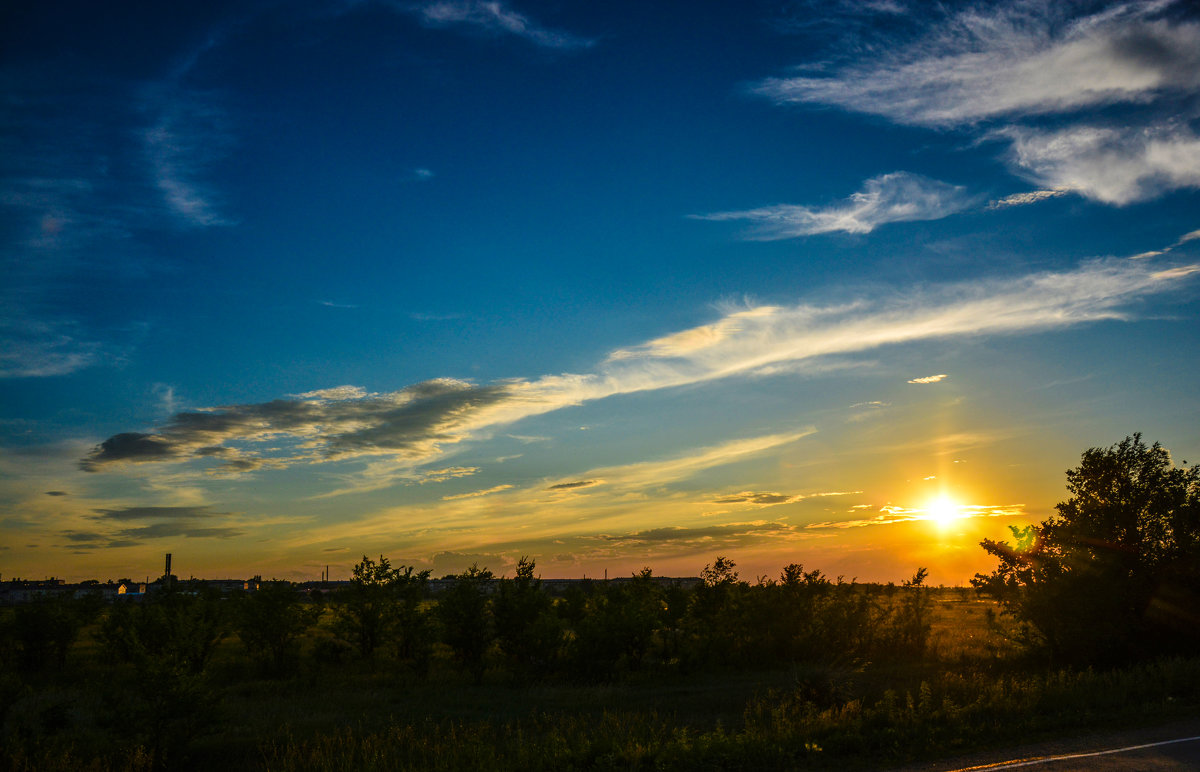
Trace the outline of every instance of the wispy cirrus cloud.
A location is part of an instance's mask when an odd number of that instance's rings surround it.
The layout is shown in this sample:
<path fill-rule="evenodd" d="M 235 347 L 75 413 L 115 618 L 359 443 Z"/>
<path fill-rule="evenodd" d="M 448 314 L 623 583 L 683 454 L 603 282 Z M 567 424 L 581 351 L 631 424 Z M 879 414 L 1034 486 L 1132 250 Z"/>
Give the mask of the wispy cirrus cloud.
<path fill-rule="evenodd" d="M 422 4 L 399 6 L 404 10 L 414 14 L 425 24 L 432 27 L 466 26 L 490 34 L 516 36 L 540 47 L 563 50 L 586 48 L 593 46 L 596 41 L 564 31 L 545 27 L 498 0 L 436 0 Z"/>
<path fill-rule="evenodd" d="M 949 376 L 946 374 L 938 374 L 934 375 L 919 377 L 908 380 L 907 383 L 911 384 L 926 385 L 940 382 L 946 379 Z"/>
<path fill-rule="evenodd" d="M 806 367 L 820 369 L 822 361 L 916 341 L 987 335 L 1009 335 L 1052 330 L 1105 320 L 1133 320 L 1137 303 L 1180 288 L 1200 273 L 1200 264 L 1160 266 L 1150 261 L 1109 259 L 1087 262 L 1072 270 L 911 288 L 834 306 L 804 304 L 731 309 L 716 321 L 612 352 L 593 373 L 551 375 L 481 384 L 448 378 L 423 382 L 395 392 L 377 394 L 352 386 L 312 391 L 300 396 L 263 403 L 223 406 L 181 413 L 153 431 L 119 433 L 98 444 L 81 462 L 82 469 L 93 472 L 129 463 L 182 462 L 209 459 L 225 462 L 227 471 L 382 456 L 413 468 L 435 461 L 457 444 L 485 437 L 521 419 L 616 395 L 659 390 L 735 377 L 749 377 Z M 613 475 L 599 472 L 594 476 L 611 482 Z"/>
<path fill-rule="evenodd" d="M 513 484 L 501 484 L 490 488 L 473 491 L 465 493 L 445 496 L 441 497 L 443 501 L 451 501 L 483 497 L 488 496 L 514 488 Z"/>
<path fill-rule="evenodd" d="M 997 200 L 989 202 L 987 209 L 999 209 L 1016 206 L 1021 206 L 1035 203 L 1053 198 L 1061 197 L 1070 193 L 1072 189 L 1066 188 L 1056 188 L 1023 192 L 1009 195 Z"/>
<path fill-rule="evenodd" d="M 939 18 L 925 34 L 848 63 L 760 81 L 753 91 L 779 103 L 823 104 L 881 116 L 900 124 L 979 131 L 979 136 L 1009 142 L 1009 160 L 1015 172 L 1047 188 L 1071 190 L 1098 201 L 1119 205 L 1152 198 L 1175 189 L 1200 187 L 1200 141 L 1188 124 L 1198 116 L 1194 97 L 1200 88 L 1200 22 L 1186 3 L 1175 0 L 1105 3 L 1016 0 L 985 5 L 971 3 Z M 1016 198 L 1006 203 L 1031 203 L 1042 198 Z M 1119 119 L 1104 111 L 1120 105 Z"/>
<path fill-rule="evenodd" d="M 932 220 L 941 219 L 966 208 L 971 201 L 964 188 L 909 172 L 899 171 L 866 180 L 862 190 L 853 194 L 845 201 L 826 207 L 783 204 L 749 210 L 693 215 L 694 219 L 717 221 L 748 221 L 753 225 L 747 237 L 757 240 L 774 240 L 841 231 L 849 233 L 869 233 L 881 225 L 897 222 Z"/>
<path fill-rule="evenodd" d="M 937 127 L 954 127 L 1000 117 L 1061 113 L 1122 103 L 1144 104 L 1160 93 L 1188 93 L 1200 86 L 1200 26 L 1192 21 L 1175 22 L 1162 16 L 1179 2 L 1122 2 L 1092 13 L 1078 13 L 1087 4 L 1050 2 L 1004 2 L 991 5 L 971 4 L 945 18 L 922 38 L 890 53 L 841 67 L 830 76 L 797 76 L 769 78 L 756 85 L 755 91 L 779 102 L 823 103 L 883 116 L 899 123 Z"/>

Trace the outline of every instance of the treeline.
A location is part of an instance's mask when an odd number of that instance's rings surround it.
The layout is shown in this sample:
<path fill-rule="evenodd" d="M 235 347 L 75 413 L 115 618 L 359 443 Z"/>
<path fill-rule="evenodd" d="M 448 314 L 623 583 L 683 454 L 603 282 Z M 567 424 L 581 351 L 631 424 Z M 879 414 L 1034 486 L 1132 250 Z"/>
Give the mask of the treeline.
<path fill-rule="evenodd" d="M 588 683 L 611 682 L 635 673 L 692 674 L 719 670 L 768 668 L 784 663 L 854 665 L 869 660 L 920 660 L 929 653 L 931 601 L 924 568 L 900 587 L 842 582 L 796 564 L 785 567 L 778 579 L 740 580 L 734 562 L 721 556 L 702 570 L 699 583 L 663 582 L 647 568 L 628 580 L 580 582 L 557 598 L 542 586 L 533 561 L 521 558 L 511 579 L 472 565 L 436 596 L 429 593 L 429 572 L 363 557 L 348 585 L 332 593 L 307 595 L 287 582 L 263 582 L 257 590 L 226 597 L 198 582 L 175 582 L 140 601 L 104 605 L 94 600 L 51 597 L 12 608 L 0 624 L 0 655 L 18 667 L 0 670 L 0 727 L 10 707 L 55 677 L 86 627 L 91 667 L 96 670 L 94 723 L 104 746 L 141 748 L 151 769 L 168 765 L 217 721 L 221 690 L 231 688 L 230 675 L 294 681 L 299 676 L 380 669 L 418 681 L 428 679 L 436 661 L 440 681 L 457 676 L 460 683 Z M 40 715 L 34 736 L 53 736 L 55 723 L 64 716 Z M 220 678 L 214 678 L 212 662 L 221 650 Z"/>
<path fill-rule="evenodd" d="M 81 627 L 99 619 L 97 638 L 106 659 L 142 668 L 155 667 L 201 673 L 221 640 L 235 634 L 245 655 L 267 675 L 289 675 L 301 665 L 301 641 L 311 641 L 303 658 L 316 668 L 356 661 L 400 663 L 417 675 L 425 675 L 438 648 L 477 683 L 489 669 L 521 679 L 561 678 L 603 682 L 631 672 L 653 669 L 687 673 L 707 668 L 759 667 L 791 662 L 842 663 L 864 660 L 923 658 L 929 646 L 931 602 L 923 568 L 899 587 L 848 583 L 792 563 L 776 579 L 740 580 L 734 561 L 721 556 L 702 570 L 699 584 L 661 581 L 647 568 L 624 582 L 583 581 L 556 598 L 544 588 L 532 560 L 521 558 L 512 577 L 495 578 L 489 569 L 471 566 L 435 597 L 429 593 L 429 572 L 363 556 L 346 588 L 308 597 L 286 582 L 263 582 L 256 591 L 225 598 L 198 583 L 175 583 L 140 602 L 121 602 L 105 608 L 92 600 L 46 599 L 16 607 L 4 628 L 4 645 L 24 670 L 37 671 L 63 662 Z"/>
<path fill-rule="evenodd" d="M 610 680 L 629 672 L 659 668 L 679 672 L 802 661 L 825 663 L 858 659 L 921 658 L 929 645 L 930 602 L 923 568 L 899 589 L 835 581 L 795 564 L 785 567 L 778 580 L 740 581 L 734 562 L 721 556 L 701 572 L 701 582 L 693 587 L 657 581 L 649 567 L 625 582 L 586 582 L 570 587 L 560 599 L 550 595 L 536 576 L 534 562 L 522 557 L 513 577 L 494 580 L 491 571 L 471 566 L 431 603 L 426 603 L 429 572 L 406 567 L 393 568 L 382 555 L 378 562 L 366 557 L 355 567 L 351 585 L 329 599 L 338 637 L 319 642 L 315 654 L 319 661 L 354 656 L 367 660 L 389 656 L 424 674 L 436 644 L 445 645 L 462 671 L 478 682 L 490 667 L 523 679 L 559 677 L 590 681 Z"/>

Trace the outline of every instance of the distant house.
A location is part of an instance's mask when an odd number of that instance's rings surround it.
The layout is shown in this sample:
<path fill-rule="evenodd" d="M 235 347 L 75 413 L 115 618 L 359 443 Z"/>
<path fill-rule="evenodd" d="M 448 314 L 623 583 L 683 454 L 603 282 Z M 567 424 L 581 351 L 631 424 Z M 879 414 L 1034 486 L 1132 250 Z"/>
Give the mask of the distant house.
<path fill-rule="evenodd" d="M 146 592 L 147 586 L 145 582 L 139 582 L 123 581 L 118 584 L 116 592 L 117 596 L 143 596 Z"/>

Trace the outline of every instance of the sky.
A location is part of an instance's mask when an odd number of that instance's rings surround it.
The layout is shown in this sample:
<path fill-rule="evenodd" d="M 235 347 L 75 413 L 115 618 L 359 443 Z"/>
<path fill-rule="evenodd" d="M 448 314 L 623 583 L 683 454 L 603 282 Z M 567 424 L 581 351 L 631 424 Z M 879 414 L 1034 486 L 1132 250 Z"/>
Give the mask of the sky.
<path fill-rule="evenodd" d="M 137 578 L 160 575 L 166 551 L 180 577 L 346 578 L 364 554 L 447 575 L 476 562 L 502 576 L 528 555 L 543 576 L 696 575 L 719 555 L 734 559 L 743 578 L 776 577 L 789 562 L 858 581 L 903 581 L 924 565 L 934 584 L 961 584 L 993 564 L 977 543 L 1050 516 L 1081 453 L 1139 432 L 1183 460 L 1200 458 L 1200 10 L 1187 0 L 932 2 L 893 0 L 584 3 L 559 0 L 261 0 L 112 4 L 17 0 L 0 7 L 0 578 Z"/>

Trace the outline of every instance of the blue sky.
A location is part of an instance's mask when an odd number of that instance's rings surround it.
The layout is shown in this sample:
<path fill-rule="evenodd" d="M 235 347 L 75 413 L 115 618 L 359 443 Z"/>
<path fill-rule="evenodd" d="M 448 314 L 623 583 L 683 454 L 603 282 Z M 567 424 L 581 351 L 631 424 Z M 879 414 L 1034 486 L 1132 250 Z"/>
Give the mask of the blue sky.
<path fill-rule="evenodd" d="M 889 0 L 748 3 L 360 2 L 142 4 L 10 3 L 3 11 L 0 195 L 0 570 L 8 576 L 110 577 L 153 573 L 168 550 L 182 572 L 202 576 L 345 574 L 364 552 L 446 573 L 476 560 L 500 573 L 528 554 L 546 575 L 625 573 L 649 564 L 661 573 L 690 574 L 723 553 L 756 577 L 794 561 L 850 577 L 898 581 L 925 564 L 936 582 L 960 582 L 988 566 L 977 541 L 1050 514 L 1081 451 L 1140 431 L 1184 459 L 1200 457 L 1196 343 L 1200 250 L 1200 19 L 1189 2 L 968 2 L 937 5 Z"/>

